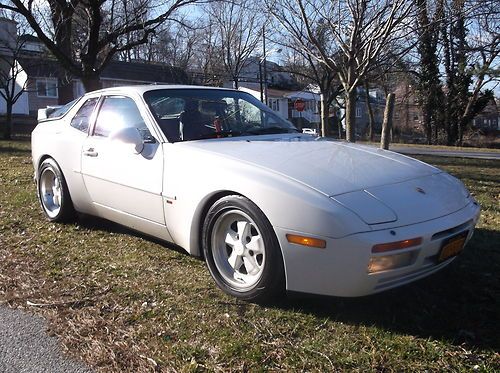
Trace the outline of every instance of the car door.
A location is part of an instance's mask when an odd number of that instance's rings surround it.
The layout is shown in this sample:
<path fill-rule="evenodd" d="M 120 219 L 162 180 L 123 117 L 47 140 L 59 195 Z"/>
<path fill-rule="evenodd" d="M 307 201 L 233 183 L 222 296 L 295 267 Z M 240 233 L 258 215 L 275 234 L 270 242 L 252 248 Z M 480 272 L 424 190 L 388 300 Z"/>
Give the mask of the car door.
<path fill-rule="evenodd" d="M 135 229 L 151 233 L 148 224 L 165 226 L 162 199 L 163 154 L 160 143 L 154 139 L 149 130 L 136 102 L 130 97 L 114 95 L 102 96 L 98 107 L 95 122 L 82 149 L 81 168 L 85 186 L 95 207 L 101 216 L 129 226 Z M 113 134 L 122 128 L 134 127 L 142 134 L 144 141 L 144 147 L 140 153 L 130 144 L 113 139 Z"/>

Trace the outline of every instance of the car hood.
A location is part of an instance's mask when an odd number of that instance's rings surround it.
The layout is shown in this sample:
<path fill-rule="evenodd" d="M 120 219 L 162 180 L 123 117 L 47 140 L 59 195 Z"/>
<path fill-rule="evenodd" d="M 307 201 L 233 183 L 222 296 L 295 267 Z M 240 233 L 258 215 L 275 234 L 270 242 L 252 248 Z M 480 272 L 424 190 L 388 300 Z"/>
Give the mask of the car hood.
<path fill-rule="evenodd" d="M 276 135 L 230 138 L 187 142 L 182 144 L 212 153 L 225 158 L 230 158 L 272 171 L 306 185 L 328 196 L 333 196 L 359 190 L 363 190 L 389 184 L 393 184 L 442 172 L 422 162 L 391 152 L 371 147 L 326 139 L 316 138 L 312 136 L 287 134 L 285 135 Z"/>

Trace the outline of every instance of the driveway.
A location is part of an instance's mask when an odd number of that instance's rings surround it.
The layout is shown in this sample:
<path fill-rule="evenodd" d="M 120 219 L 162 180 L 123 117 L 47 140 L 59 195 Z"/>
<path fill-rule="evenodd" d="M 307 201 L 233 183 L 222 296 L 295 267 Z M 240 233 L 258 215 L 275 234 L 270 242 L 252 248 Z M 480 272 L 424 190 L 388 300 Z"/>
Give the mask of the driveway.
<path fill-rule="evenodd" d="M 81 362 L 73 361 L 63 356 L 57 338 L 48 336 L 46 321 L 40 317 L 34 316 L 19 310 L 10 309 L 5 306 L 0 306 L 0 373 L 92 373 L 92 371 Z"/>

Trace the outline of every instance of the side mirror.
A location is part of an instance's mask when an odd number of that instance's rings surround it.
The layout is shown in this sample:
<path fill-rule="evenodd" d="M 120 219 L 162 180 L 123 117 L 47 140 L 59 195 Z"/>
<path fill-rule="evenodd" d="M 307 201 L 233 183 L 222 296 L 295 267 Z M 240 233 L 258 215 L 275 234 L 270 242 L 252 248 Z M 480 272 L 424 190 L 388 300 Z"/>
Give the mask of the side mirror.
<path fill-rule="evenodd" d="M 144 148 L 144 142 L 142 137 L 138 129 L 134 127 L 126 127 L 115 131 L 109 135 L 110 140 L 118 141 L 122 143 L 132 145 L 136 154 L 140 154 Z"/>

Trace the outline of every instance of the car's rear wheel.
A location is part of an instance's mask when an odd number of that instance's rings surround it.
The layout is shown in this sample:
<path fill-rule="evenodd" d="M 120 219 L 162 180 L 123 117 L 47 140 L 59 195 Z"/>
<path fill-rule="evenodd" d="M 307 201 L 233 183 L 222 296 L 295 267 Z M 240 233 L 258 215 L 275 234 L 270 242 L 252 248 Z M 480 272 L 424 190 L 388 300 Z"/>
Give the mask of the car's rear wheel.
<path fill-rule="evenodd" d="M 239 196 L 233 195 L 220 198 L 209 210 L 204 223 L 203 232 L 203 249 L 208 268 L 218 286 L 227 293 L 240 299 L 257 302 L 266 301 L 284 291 L 284 267 L 280 248 L 276 237 L 271 225 L 261 210 L 252 202 L 246 198 Z"/>
<path fill-rule="evenodd" d="M 38 172 L 37 189 L 38 187 L 38 196 L 43 210 L 48 219 L 55 222 L 67 222 L 73 219 L 75 215 L 75 213 L 67 185 L 64 177 L 57 163 L 52 158 L 47 158 L 40 164 Z"/>

